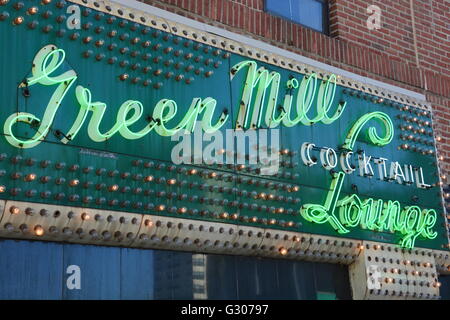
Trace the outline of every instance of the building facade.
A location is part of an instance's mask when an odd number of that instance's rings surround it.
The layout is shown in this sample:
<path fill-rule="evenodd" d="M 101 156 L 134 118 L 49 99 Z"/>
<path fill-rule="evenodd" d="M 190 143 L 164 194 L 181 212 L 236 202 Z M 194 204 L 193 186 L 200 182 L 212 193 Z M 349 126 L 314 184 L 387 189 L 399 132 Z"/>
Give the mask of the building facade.
<path fill-rule="evenodd" d="M 5 107 L 0 113 L 2 124 L 0 194 L 0 299 L 340 299 L 447 299 L 450 295 L 449 229 L 450 193 L 447 176 L 450 166 L 450 131 L 449 30 L 448 3 L 443 0 L 413 1 L 239 0 L 156 0 L 136 1 L 52 0 L 32 1 L 0 0 L 0 70 Z"/>

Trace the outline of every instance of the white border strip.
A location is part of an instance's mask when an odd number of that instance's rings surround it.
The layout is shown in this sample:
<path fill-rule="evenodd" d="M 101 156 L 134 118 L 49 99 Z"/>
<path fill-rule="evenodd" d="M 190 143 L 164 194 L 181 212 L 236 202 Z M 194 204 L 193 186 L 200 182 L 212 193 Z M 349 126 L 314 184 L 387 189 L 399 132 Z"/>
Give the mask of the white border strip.
<path fill-rule="evenodd" d="M 294 53 L 268 44 L 263 42 L 203 23 L 169 12 L 147 4 L 134 0 L 109 0 L 111 1 L 130 8 L 148 13 L 170 21 L 175 22 L 232 40 L 263 50 L 315 67 L 359 82 L 374 86 L 419 100 L 426 103 L 426 97 L 422 94 L 396 86 L 366 77 L 360 76 L 351 72 L 323 63 L 314 60 Z"/>

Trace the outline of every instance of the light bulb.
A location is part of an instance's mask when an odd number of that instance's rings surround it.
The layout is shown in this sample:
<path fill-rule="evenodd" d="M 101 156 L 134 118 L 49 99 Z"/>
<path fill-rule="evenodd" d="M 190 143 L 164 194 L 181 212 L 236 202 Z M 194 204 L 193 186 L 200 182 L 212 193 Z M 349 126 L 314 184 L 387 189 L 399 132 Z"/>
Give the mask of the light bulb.
<path fill-rule="evenodd" d="M 116 192 L 119 188 L 119 186 L 117 185 L 113 185 L 109 187 L 109 191 L 112 192 Z"/>
<path fill-rule="evenodd" d="M 10 213 L 13 214 L 18 214 L 20 213 L 20 209 L 17 207 L 14 206 L 10 207 Z"/>
<path fill-rule="evenodd" d="M 42 226 L 38 225 L 34 228 L 35 235 L 38 236 L 43 236 L 44 234 L 44 228 L 43 230 Z"/>
<path fill-rule="evenodd" d="M 286 248 L 282 247 L 279 249 L 279 253 L 284 256 L 287 255 L 288 251 Z"/>
<path fill-rule="evenodd" d="M 38 8 L 36 7 L 32 7 L 27 10 L 27 11 L 29 15 L 33 15 L 37 13 L 38 12 Z"/>
<path fill-rule="evenodd" d="M 229 216 L 227 212 L 222 213 L 220 214 L 220 218 L 225 219 L 229 217 L 227 216 Z"/>
<path fill-rule="evenodd" d="M 24 19 L 23 17 L 19 16 L 20 17 L 16 17 L 13 21 L 14 26 L 15 25 L 19 25 L 23 23 Z"/>
<path fill-rule="evenodd" d="M 69 184 L 71 187 L 75 187 L 75 186 L 79 185 L 80 181 L 78 179 L 74 179 L 70 181 Z"/>
<path fill-rule="evenodd" d="M 27 182 L 34 181 L 36 178 L 36 174 L 31 173 L 33 174 L 28 174 L 25 178 L 25 179 Z"/>

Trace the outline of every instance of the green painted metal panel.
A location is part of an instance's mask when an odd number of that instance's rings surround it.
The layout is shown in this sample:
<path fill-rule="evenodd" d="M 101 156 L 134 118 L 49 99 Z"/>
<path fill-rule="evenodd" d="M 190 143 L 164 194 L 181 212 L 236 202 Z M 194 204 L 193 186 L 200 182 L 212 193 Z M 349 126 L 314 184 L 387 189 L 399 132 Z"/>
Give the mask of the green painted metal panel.
<path fill-rule="evenodd" d="M 103 142 L 95 142 L 89 137 L 87 127 L 91 114 L 77 135 L 66 144 L 61 142 L 73 124 L 80 109 L 75 93 L 75 86 L 82 85 L 92 93 L 92 101 L 102 101 L 107 107 L 99 129 L 104 133 L 115 124 L 120 106 L 129 99 L 142 102 L 145 114 L 129 128 L 135 132 L 147 126 L 157 103 L 163 99 L 173 99 L 178 105 L 178 113 L 166 126 L 171 127 L 179 122 L 195 98 L 214 98 L 217 102 L 214 120 L 226 109 L 231 116 L 220 130 L 234 129 L 245 81 L 245 72 L 239 72 L 232 81 L 229 72 L 237 64 L 249 58 L 203 44 L 92 10 L 82 9 L 82 30 L 68 30 L 65 22 L 68 17 L 66 4 L 60 8 L 53 3 L 46 6 L 35 0 L 30 0 L 19 11 L 13 7 L 19 1 L 11 1 L 0 8 L 3 13 L 0 23 L 1 126 L 15 112 L 28 112 L 41 119 L 56 86 L 35 84 L 19 89 L 20 82 L 31 77 L 33 59 L 44 46 L 52 45 L 65 51 L 67 57 L 57 72 L 75 70 L 77 79 L 64 98 L 44 141 L 33 148 L 25 149 L 11 145 L 3 132 L 1 140 L 0 184 L 5 187 L 0 199 L 7 199 L 180 217 L 173 208 L 187 207 L 188 211 L 182 217 L 336 236 L 340 235 L 327 223 L 320 225 L 306 221 L 299 213 L 300 206 L 309 203 L 323 204 L 332 181 L 332 175 L 319 165 L 311 167 L 303 165 L 299 153 L 302 143 L 308 142 L 338 150 L 353 124 L 365 114 L 376 111 L 383 112 L 391 118 L 395 131 L 393 141 L 382 148 L 358 139 L 354 151 L 362 150 L 368 155 L 424 168 L 424 181 L 432 185 L 439 181 L 435 155 L 411 151 L 415 147 L 435 152 L 432 130 L 425 122 L 431 122 L 431 115 L 409 106 L 409 111 L 404 111 L 404 105 L 391 101 L 388 96 L 381 102 L 374 96 L 337 85 L 335 102 L 346 101 L 347 107 L 339 119 L 328 125 L 320 123 L 310 126 L 300 124 L 291 128 L 279 125 L 282 147 L 298 153 L 281 160 L 298 164 L 290 168 L 285 166 L 277 176 L 261 176 L 252 171 L 238 172 L 225 166 L 172 166 L 171 153 L 177 142 L 152 132 L 140 139 L 128 140 L 118 134 Z M 416 205 L 423 209 L 435 209 L 439 218 L 434 228 L 438 235 L 431 240 L 418 237 L 415 246 L 438 249 L 448 243 L 442 210 L 442 196 L 439 186 L 426 189 L 379 180 L 376 172 L 374 178 L 362 177 L 356 172 L 345 177 L 341 197 L 357 193 L 361 199 L 369 198 L 400 201 L 402 207 Z M 356 227 L 343 236 L 398 244 L 402 236 L 398 233 L 371 231 Z M 238 174 L 242 179 L 251 178 L 258 182 L 252 184 L 208 178 L 176 171 L 181 168 L 188 170 L 194 167 L 200 171 Z M 294 78 L 301 82 L 305 75 L 258 61 L 258 65 L 281 74 L 281 85 L 276 105 L 282 105 L 288 79 Z M 26 141 L 35 135 L 39 123 L 30 124 L 18 123 L 13 130 L 16 136 Z M 224 220 L 219 216 L 221 212 L 236 213 L 240 217 L 257 218 L 255 223 L 248 219 Z M 411 146 L 407 151 L 398 147 L 406 143 L 401 137 L 410 134 L 416 139 L 407 142 Z M 260 193 L 273 193 L 276 198 L 272 200 L 254 199 Z M 290 186 L 289 192 L 282 189 L 270 190 L 268 185 L 271 181 L 277 186 Z M 24 11 L 35 5 L 40 11 L 31 16 Z M 424 129 L 424 133 L 402 130 L 402 126 L 413 126 L 413 130 Z M 15 26 L 14 18 L 23 16 L 24 22 Z M 176 184 L 170 185 L 159 179 L 176 179 Z M 155 178 L 148 184 L 143 179 L 150 174 Z M 120 188 L 114 192 L 107 189 L 115 184 Z M 272 208 L 283 208 L 282 213 L 273 213 Z M 162 204 L 166 209 L 158 212 L 155 207 Z M 275 226 L 264 222 L 276 218 Z M 72 187 L 68 184 L 77 179 L 79 184 Z M 291 192 L 293 186 L 300 186 L 299 191 Z M 49 182 L 43 183 L 41 178 L 49 176 Z M 370 123 L 381 132 L 380 125 Z M 31 173 L 36 179 L 26 180 Z M 126 80 L 120 79 L 123 74 L 128 76 Z M 313 109 L 318 103 L 316 96 Z M 149 46 L 142 45 L 148 40 Z"/>

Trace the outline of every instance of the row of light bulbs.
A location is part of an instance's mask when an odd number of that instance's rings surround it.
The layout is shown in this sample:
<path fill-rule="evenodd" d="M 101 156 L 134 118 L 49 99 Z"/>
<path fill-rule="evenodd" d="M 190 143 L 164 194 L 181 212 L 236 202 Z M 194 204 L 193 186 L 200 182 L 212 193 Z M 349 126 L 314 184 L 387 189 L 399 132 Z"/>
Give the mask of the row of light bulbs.
<path fill-rule="evenodd" d="M 160 221 L 155 222 L 148 218 L 144 220 L 144 226 L 150 230 L 142 230 L 138 240 L 145 242 L 150 241 L 155 243 L 172 241 L 178 244 L 183 244 L 203 246 L 212 246 L 229 248 L 258 249 L 262 251 L 278 252 L 282 255 L 300 256 L 309 257 L 316 259 L 339 259 L 348 263 L 355 259 L 357 255 L 349 253 L 343 254 L 324 251 L 312 250 L 297 250 L 292 248 L 288 249 L 283 247 L 277 248 L 276 246 L 264 245 L 260 246 L 256 245 L 251 246 L 243 240 L 243 243 L 226 241 L 216 241 L 213 243 L 209 240 L 201 241 L 198 239 L 182 238 L 165 236 L 160 239 L 156 234 L 152 235 L 151 229 L 155 227 L 163 227 Z M 25 234 L 33 233 L 36 237 L 42 237 L 47 233 L 51 236 L 61 234 L 68 237 L 76 236 L 82 238 L 90 236 L 92 240 L 108 240 L 121 241 L 125 239 L 131 240 L 138 236 L 131 232 L 111 232 L 107 230 L 101 231 L 95 229 L 85 230 L 81 227 L 75 228 L 64 227 L 60 231 L 56 226 L 52 226 L 46 229 L 41 225 L 37 225 L 30 227 L 24 223 L 19 226 L 19 230 Z M 79 217 L 84 221 L 92 219 L 99 222 L 105 220 L 110 223 L 117 221 L 123 224 L 131 223 L 136 224 L 140 222 L 137 218 L 130 219 L 125 217 L 117 218 L 111 215 L 105 217 L 97 213 L 93 218 L 88 212 L 83 212 Z M 52 217 L 56 218 L 62 216 L 60 211 L 56 211 L 52 215 L 47 209 L 42 209 L 38 212 L 31 208 L 26 208 L 23 213 L 30 216 L 38 214 L 43 217 Z M 297 236 L 291 236 L 285 235 L 283 241 L 291 241 L 294 243 L 304 242 L 308 239 Z M 225 229 L 216 230 L 212 227 L 207 228 L 200 226 L 197 231 L 216 232 L 224 233 Z M 21 213 L 21 209 L 16 206 L 12 206 L 8 209 L 11 214 L 16 215 Z M 8 223 L 3 226 L 7 231 L 14 232 L 14 226 L 10 223 Z M 180 223 L 176 226 L 173 223 L 167 222 L 167 228 L 177 227 L 182 229 L 184 224 Z M 74 219 L 78 216 L 72 211 L 66 214 L 68 219 Z M 264 233 L 259 232 L 258 237 L 272 238 L 270 233 Z M 328 239 L 325 243 L 329 243 L 334 244 L 329 248 L 334 248 L 339 242 L 332 243 Z M 277 233 L 272 239 L 281 239 Z M 249 238 L 253 235 L 251 231 L 247 231 Z M 347 242 L 343 241 L 341 244 L 347 246 Z M 320 244 L 322 239 L 315 241 Z M 244 235 L 241 229 L 239 235 Z M 311 237 L 310 243 L 314 242 Z M 192 230 L 191 225 L 188 230 Z"/>
<path fill-rule="evenodd" d="M 421 298 L 432 299 L 436 299 L 436 300 L 440 298 L 437 294 L 423 293 L 412 292 L 412 293 L 408 291 L 398 290 L 399 291 L 384 289 L 385 290 L 378 289 L 380 290 L 370 289 L 369 291 L 370 295 L 379 296 L 391 296 L 396 297 L 394 296 L 403 297 Z"/>

